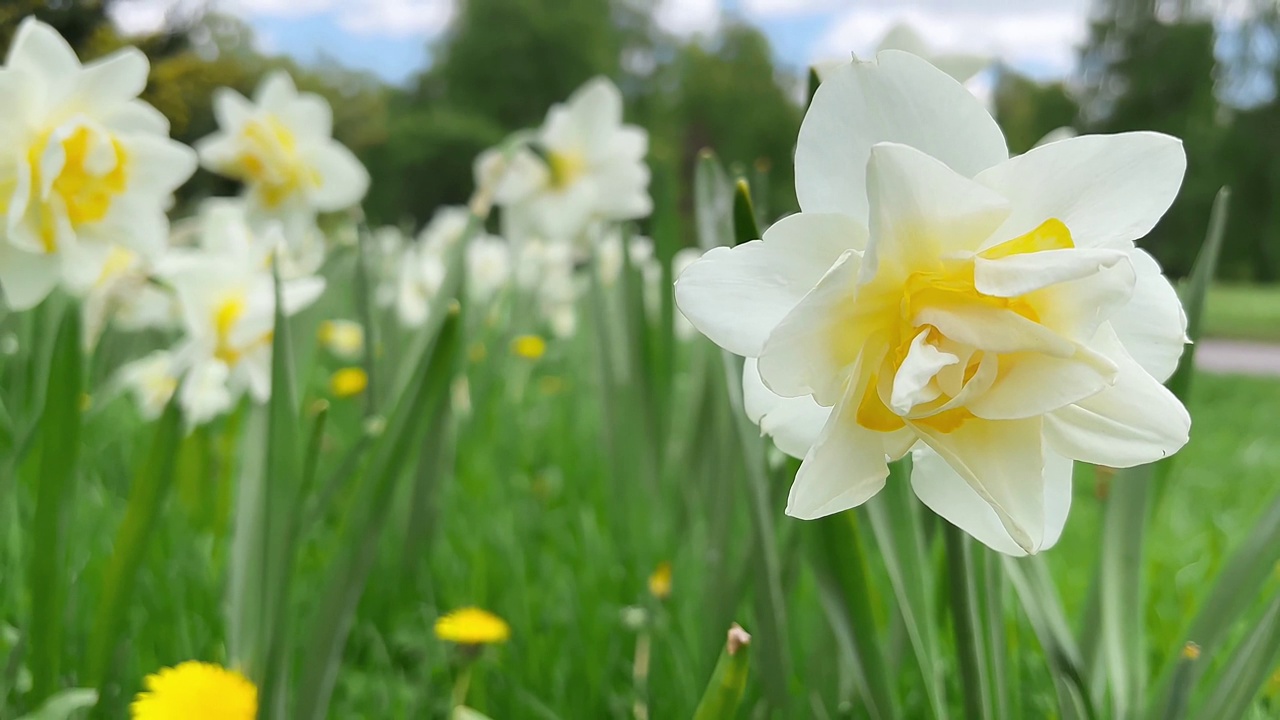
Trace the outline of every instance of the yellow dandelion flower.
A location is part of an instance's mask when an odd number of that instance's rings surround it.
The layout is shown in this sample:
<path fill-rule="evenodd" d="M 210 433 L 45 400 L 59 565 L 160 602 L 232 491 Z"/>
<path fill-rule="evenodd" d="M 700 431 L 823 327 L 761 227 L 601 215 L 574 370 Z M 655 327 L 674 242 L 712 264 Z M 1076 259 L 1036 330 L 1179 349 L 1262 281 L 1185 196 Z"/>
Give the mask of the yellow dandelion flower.
<path fill-rule="evenodd" d="M 257 714 L 257 688 L 240 673 L 210 663 L 188 661 L 146 677 L 144 681 L 145 690 L 137 695 L 131 706 L 130 712 L 132 720 L 253 720 Z"/>
<path fill-rule="evenodd" d="M 648 586 L 650 594 L 658 600 L 665 600 L 670 596 L 672 589 L 672 569 L 669 562 L 661 562 L 648 579 Z"/>
<path fill-rule="evenodd" d="M 358 358 L 363 351 L 364 343 L 364 334 L 363 327 L 358 323 L 346 320 L 329 320 L 321 323 L 317 333 L 320 344 L 336 356 L 350 360 Z"/>
<path fill-rule="evenodd" d="M 368 384 L 368 376 L 362 368 L 354 367 L 349 367 L 338 370 L 331 377 L 329 383 L 331 393 L 340 398 L 348 398 L 364 392 Z"/>
<path fill-rule="evenodd" d="M 475 645 L 506 642 L 510 636 L 510 629 L 507 623 L 499 617 L 487 611 L 472 606 L 453 611 L 439 618 L 436 622 L 434 630 L 437 637 L 442 640 L 463 645 Z"/>
<path fill-rule="evenodd" d="M 541 337 L 536 335 L 522 335 L 512 340 L 512 349 L 513 353 L 520 357 L 530 360 L 538 360 L 545 354 L 547 345 L 545 340 Z"/>

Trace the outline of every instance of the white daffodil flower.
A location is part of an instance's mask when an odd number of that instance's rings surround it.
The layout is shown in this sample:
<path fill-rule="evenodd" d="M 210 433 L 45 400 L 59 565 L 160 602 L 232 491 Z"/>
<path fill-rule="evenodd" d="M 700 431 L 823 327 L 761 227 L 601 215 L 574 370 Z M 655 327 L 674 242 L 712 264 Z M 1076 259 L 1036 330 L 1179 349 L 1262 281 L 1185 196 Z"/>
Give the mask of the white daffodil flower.
<path fill-rule="evenodd" d="M 472 239 L 467 248 L 467 296 L 480 303 L 485 303 L 490 300 L 510 282 L 512 273 L 510 247 L 505 240 L 492 236 L 482 235 Z"/>
<path fill-rule="evenodd" d="M 442 288 L 447 274 L 447 251 L 462 240 L 470 217 L 467 208 L 454 206 L 439 208 L 411 246 L 404 248 L 400 261 L 395 305 L 401 324 L 406 327 L 419 327 L 429 318 L 430 304 Z"/>
<path fill-rule="evenodd" d="M 406 252 L 410 245 L 402 230 L 394 226 L 384 226 L 371 231 L 369 254 L 368 258 L 370 271 L 373 278 L 374 302 L 379 307 L 391 307 L 395 305 L 399 287 L 401 268 Z"/>
<path fill-rule="evenodd" d="M 136 98 L 146 85 L 149 66 L 144 54 L 129 47 L 83 67 L 72 49 L 53 28 L 29 17 L 19 25 L 0 76 L 0 137 L 5 138 L 0 148 L 0 284 L 9 307 L 22 310 L 40 303 L 60 282 L 73 294 L 82 294 L 99 279 L 116 244 L 149 258 L 160 254 L 167 244 L 168 222 L 165 211 L 173 192 L 196 170 L 195 153 L 168 137 L 169 123 L 158 111 Z"/>
<path fill-rule="evenodd" d="M 289 243 L 305 242 L 313 230 L 316 213 L 342 210 L 358 204 L 368 190 L 369 174 L 352 153 L 332 137 L 332 110 L 321 96 L 297 90 L 291 77 L 285 71 L 274 71 L 263 79 L 251 101 L 230 88 L 219 88 L 212 97 L 219 130 L 195 144 L 202 164 L 211 171 L 243 182 L 252 222 L 256 225 L 263 217 L 282 223 Z"/>
<path fill-rule="evenodd" d="M 574 93 L 566 103 L 553 106 L 532 140 L 533 148 L 519 150 L 505 163 L 498 150 L 489 150 L 476 160 L 476 185 L 490 189 L 497 204 L 527 230 L 526 234 L 554 241 L 578 241 L 591 221 L 636 219 L 647 216 L 653 208 L 648 192 L 650 173 L 644 159 L 648 149 L 648 133 L 636 126 L 622 124 L 623 96 L 609 79 L 595 78 Z"/>
<path fill-rule="evenodd" d="M 246 220 L 244 208 L 235 202 L 215 202 L 201 207 L 199 248 L 174 249 L 157 267 L 157 272 L 175 291 L 186 337 L 172 353 L 182 381 L 178 394 L 188 424 L 198 425 L 228 410 L 246 390 L 256 402 L 266 402 L 271 393 L 271 346 L 274 329 L 275 291 L 270 262 L 280 238 L 261 238 Z M 291 315 L 314 302 L 326 286 L 322 277 L 305 277 L 282 281 L 281 292 L 284 315 Z"/>
<path fill-rule="evenodd" d="M 178 324 L 179 318 L 174 298 L 171 292 L 151 280 L 151 264 L 146 258 L 121 246 L 117 245 L 112 247 L 99 277 L 85 293 L 82 306 L 85 347 L 92 347 L 110 322 L 124 330 L 134 331 L 152 328 L 168 328 Z"/>
<path fill-rule="evenodd" d="M 959 83 L 915 55 L 886 50 L 873 62 L 847 63 L 821 85 L 801 126 L 796 155 L 796 189 L 802 212 L 778 221 L 757 242 L 712 250 L 682 273 L 675 288 L 679 307 L 695 326 L 719 345 L 748 359 L 744 380 L 749 412 L 786 452 L 804 458 L 786 507 L 789 515 L 811 519 L 860 505 L 884 487 L 888 462 L 920 446 L 911 485 L 925 504 L 990 547 L 1011 554 L 1035 553 L 1057 542 L 1069 507 L 1072 459 L 1122 468 L 1165 458 L 1186 443 L 1191 418 L 1162 382 L 1173 372 L 1184 347 L 1186 320 L 1174 291 L 1151 256 L 1134 246 L 1173 203 L 1186 167 L 1180 140 L 1152 132 L 1069 138 L 1009 159 L 1004 138 L 992 117 Z"/>
<path fill-rule="evenodd" d="M 172 353 L 166 350 L 159 350 L 143 358 L 127 364 L 118 371 L 119 382 L 133 395 L 143 419 L 151 421 L 159 417 L 179 386 L 179 368 Z"/>

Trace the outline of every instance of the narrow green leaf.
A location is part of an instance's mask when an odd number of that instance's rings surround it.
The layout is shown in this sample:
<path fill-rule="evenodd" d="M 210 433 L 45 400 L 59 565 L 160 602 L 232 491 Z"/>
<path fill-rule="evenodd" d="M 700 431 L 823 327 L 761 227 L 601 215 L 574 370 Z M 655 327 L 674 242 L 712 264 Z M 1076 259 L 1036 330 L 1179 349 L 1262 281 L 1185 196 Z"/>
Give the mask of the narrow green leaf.
<path fill-rule="evenodd" d="M 877 632 L 878 625 L 873 611 L 869 590 L 872 586 L 856 513 L 848 511 L 805 523 L 802 530 L 808 534 L 809 544 L 808 555 L 821 587 L 835 602 L 824 603 L 829 615 L 836 613 L 831 626 L 838 632 L 847 633 L 855 654 L 855 681 L 869 715 L 877 720 L 897 717 L 897 707 L 891 693 L 892 685 L 887 670 L 886 655 Z"/>
<path fill-rule="evenodd" d="M 983 639 L 979 632 L 982 624 L 977 599 L 976 579 L 968 538 L 960 529 L 946 522 L 943 531 L 947 563 L 949 598 L 966 720 L 986 719 L 993 716 L 989 687 L 990 670 L 987 665 Z"/>
<path fill-rule="evenodd" d="M 450 313 L 435 339 L 415 365 L 415 371 L 405 392 L 401 394 L 384 432 L 375 443 L 361 495 L 355 502 L 354 520 L 346 530 L 341 546 L 347 549 L 337 560 L 311 626 L 300 679 L 296 717 L 306 720 L 320 720 L 326 716 L 343 650 L 357 606 L 372 567 L 382 529 L 386 525 L 397 483 L 426 435 L 441 431 L 447 417 L 450 385 L 454 376 L 460 347 L 461 315 Z M 455 252 L 449 275 L 456 277 L 461 253 Z"/>
<path fill-rule="evenodd" d="M 23 716 L 17 720 L 67 720 L 79 711 L 94 707 L 98 701 L 98 692 L 92 689 L 76 688 L 59 691 L 52 696 L 36 710 Z"/>
<path fill-rule="evenodd" d="M 1153 465 L 1146 465 L 1117 473 L 1104 511 L 1099 572 L 1101 651 L 1111 699 L 1111 717 L 1125 719 L 1143 698 L 1147 676 L 1143 612 L 1145 605 L 1145 588 L 1143 566 L 1144 542 L 1151 506 L 1150 485 Z"/>
<path fill-rule="evenodd" d="M 932 717 L 945 719 L 948 715 L 945 693 L 945 679 L 936 621 L 935 592 L 932 574 L 925 569 L 930 567 L 919 512 L 919 504 L 910 486 L 910 455 L 890 465 L 890 476 L 883 490 L 864 506 L 901 613 L 914 658 L 921 674 Z"/>
<path fill-rule="evenodd" d="M 735 624 L 729 631 L 727 641 L 694 714 L 694 720 L 731 720 L 736 717 L 744 693 L 749 672 L 749 653 L 751 637 Z"/>
<path fill-rule="evenodd" d="M 735 184 L 733 214 L 734 236 L 734 245 L 740 245 L 760 238 L 761 234 L 758 227 L 749 184 L 745 179 L 738 179 Z"/>
<path fill-rule="evenodd" d="M 1043 558 L 1034 556 L 1025 558 L 1003 557 L 1005 572 L 1042 648 L 1055 684 L 1060 707 L 1065 717 L 1084 718 L 1095 717 L 1084 678 L 1080 651 L 1076 644 L 1064 611 Z"/>
<path fill-rule="evenodd" d="M 1280 651 L 1280 595 L 1276 595 L 1269 604 L 1265 614 L 1231 656 L 1230 662 L 1222 671 L 1197 717 L 1239 718 L 1245 715 L 1262 687 L 1273 674 Z"/>
<path fill-rule="evenodd" d="M 120 639 L 128 629 L 128 611 L 132 598 L 137 572 L 149 543 L 161 510 L 174 483 L 178 450 L 182 439 L 182 420 L 178 404 L 175 399 L 169 403 L 157 425 L 149 452 L 135 472 L 124 517 L 112 547 L 112 554 L 108 564 L 89 642 L 88 655 L 88 681 L 101 691 L 109 680 L 114 658 Z"/>
<path fill-rule="evenodd" d="M 50 698 L 59 687 L 63 646 L 63 630 L 69 575 L 66 562 L 68 524 L 73 514 L 75 495 L 74 484 L 80 448 L 83 365 L 81 351 L 80 310 L 71 304 L 65 309 L 57 332 L 48 375 L 48 385 L 40 428 L 40 449 L 29 585 L 31 592 L 32 621 L 30 629 L 32 686 L 30 701 L 38 703 Z"/>

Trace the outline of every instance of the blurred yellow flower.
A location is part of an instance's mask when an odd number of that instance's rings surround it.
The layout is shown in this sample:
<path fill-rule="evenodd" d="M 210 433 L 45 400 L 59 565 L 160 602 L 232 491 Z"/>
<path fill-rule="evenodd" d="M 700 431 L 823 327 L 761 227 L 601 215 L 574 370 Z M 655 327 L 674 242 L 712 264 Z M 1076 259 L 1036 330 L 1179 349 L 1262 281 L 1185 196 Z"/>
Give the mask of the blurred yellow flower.
<path fill-rule="evenodd" d="M 364 349 L 364 334 L 363 327 L 358 323 L 347 320 L 329 320 L 321 323 L 317 334 L 318 340 L 325 349 L 334 355 L 343 359 L 352 360 L 358 359 Z"/>
<path fill-rule="evenodd" d="M 129 710 L 132 720 L 251 720 L 257 716 L 257 688 L 239 672 L 228 670 L 214 664 L 188 660 L 172 668 L 165 668 L 145 678 L 144 683 L 145 690 L 137 695 Z"/>
<path fill-rule="evenodd" d="M 329 384 L 331 393 L 340 398 L 348 398 L 364 392 L 368 385 L 368 375 L 361 367 L 349 367 L 338 370 L 331 376 Z"/>
<path fill-rule="evenodd" d="M 472 606 L 453 611 L 439 618 L 433 628 L 438 639 L 464 645 L 477 645 L 506 642 L 510 636 L 510 628 L 503 619 L 487 611 Z"/>
<path fill-rule="evenodd" d="M 670 596 L 672 589 L 672 569 L 670 563 L 665 561 L 660 563 L 648 579 L 648 586 L 650 594 L 658 600 L 665 600 Z"/>
<path fill-rule="evenodd" d="M 512 343 L 512 349 L 513 353 L 520 357 L 531 360 L 538 360 L 546 353 L 546 342 L 542 337 L 535 335 L 523 335 L 515 338 Z"/>

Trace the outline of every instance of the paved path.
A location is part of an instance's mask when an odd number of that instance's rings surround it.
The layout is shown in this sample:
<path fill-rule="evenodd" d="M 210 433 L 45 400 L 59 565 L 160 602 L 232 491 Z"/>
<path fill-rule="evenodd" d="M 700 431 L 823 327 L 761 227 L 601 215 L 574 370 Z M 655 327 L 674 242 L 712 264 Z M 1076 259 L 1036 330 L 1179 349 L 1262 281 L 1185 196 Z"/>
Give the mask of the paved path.
<path fill-rule="evenodd" d="M 1206 339 L 1198 343 L 1195 359 L 1197 367 L 1208 372 L 1227 374 L 1241 374 L 1261 376 L 1280 376 L 1280 344 L 1228 340 Z"/>

